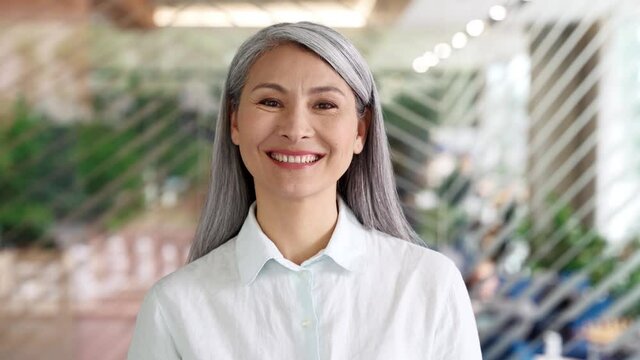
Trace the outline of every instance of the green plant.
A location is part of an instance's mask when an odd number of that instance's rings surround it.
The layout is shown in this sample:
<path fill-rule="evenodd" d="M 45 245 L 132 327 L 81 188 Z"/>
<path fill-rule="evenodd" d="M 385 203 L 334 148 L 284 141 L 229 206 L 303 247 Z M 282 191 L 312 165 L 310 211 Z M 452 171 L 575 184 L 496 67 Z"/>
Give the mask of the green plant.
<path fill-rule="evenodd" d="M 522 223 L 518 230 L 519 234 L 522 238 L 529 239 L 532 254 L 540 253 L 542 249 L 548 247 L 548 241 L 554 240 L 555 245 L 541 257 L 530 266 L 535 269 L 549 269 L 568 251 L 577 246 L 581 247 L 581 251 L 559 270 L 567 272 L 577 271 L 592 263 L 596 259 L 600 259 L 607 245 L 607 240 L 595 230 L 583 224 L 581 220 L 576 217 L 574 209 L 569 204 L 558 204 L 557 196 L 550 196 L 548 200 L 548 208 L 558 207 L 550 221 L 540 228 L 533 227 L 534 221 L 530 217 Z M 600 271 L 595 271 L 592 276 L 592 281 L 599 281 Z"/>
<path fill-rule="evenodd" d="M 45 204 L 50 195 L 47 189 L 37 188 L 28 196 L 20 199 L 20 195 L 24 189 L 34 186 L 35 181 L 51 164 L 58 160 L 47 157 L 40 159 L 38 155 L 53 141 L 51 136 L 36 130 L 47 119 L 31 110 L 24 99 L 19 99 L 16 103 L 9 121 L 0 123 L 0 246 L 23 246 L 28 245 L 30 239 L 41 238 L 54 219 L 54 209 Z M 40 245 L 48 246 L 53 245 L 50 238 L 44 238 Z"/>

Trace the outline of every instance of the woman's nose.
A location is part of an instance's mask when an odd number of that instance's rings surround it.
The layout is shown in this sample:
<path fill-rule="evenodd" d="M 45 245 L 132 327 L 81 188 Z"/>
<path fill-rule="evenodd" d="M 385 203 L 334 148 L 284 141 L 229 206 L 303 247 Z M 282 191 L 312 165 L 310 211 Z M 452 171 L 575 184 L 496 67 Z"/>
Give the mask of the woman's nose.
<path fill-rule="evenodd" d="M 308 138 L 312 136 L 314 132 L 310 122 L 310 114 L 301 106 L 295 106 L 283 112 L 279 122 L 279 135 L 285 137 L 291 141 L 297 141 L 304 138 Z"/>

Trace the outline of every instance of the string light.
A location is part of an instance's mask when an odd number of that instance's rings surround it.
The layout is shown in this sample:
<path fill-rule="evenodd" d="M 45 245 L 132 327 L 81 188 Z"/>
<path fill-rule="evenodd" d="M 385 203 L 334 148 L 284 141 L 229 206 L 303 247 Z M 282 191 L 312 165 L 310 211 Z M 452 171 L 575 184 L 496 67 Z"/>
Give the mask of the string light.
<path fill-rule="evenodd" d="M 505 19 L 507 15 L 507 10 L 504 6 L 498 5 L 493 5 L 489 10 L 489 16 L 492 20 L 497 21 L 501 21 Z"/>
<path fill-rule="evenodd" d="M 456 49 L 461 49 L 465 47 L 468 41 L 468 39 L 465 33 L 461 32 L 457 32 L 457 33 L 453 35 L 451 43 L 452 43 L 452 47 Z"/>
<path fill-rule="evenodd" d="M 438 58 L 443 59 L 444 59 L 448 58 L 451 54 L 451 47 L 449 44 L 445 43 L 438 43 L 434 48 L 434 52 Z"/>
<path fill-rule="evenodd" d="M 414 60 L 412 65 L 415 72 L 420 73 L 424 73 L 430 68 L 427 64 L 426 60 L 424 57 L 420 56 Z"/>
<path fill-rule="evenodd" d="M 484 30 L 485 26 L 484 21 L 483 21 L 479 19 L 474 19 L 469 22 L 466 26 L 466 30 L 469 35 L 473 37 L 476 37 L 482 34 Z"/>
<path fill-rule="evenodd" d="M 423 56 L 423 57 L 425 60 L 427 65 L 430 67 L 436 66 L 439 62 L 439 59 L 437 55 L 432 52 L 428 51 Z"/>
<path fill-rule="evenodd" d="M 437 65 L 441 59 L 448 59 L 454 49 L 458 50 L 463 48 L 468 44 L 469 37 L 476 37 L 481 35 L 484 31 L 487 23 L 481 19 L 475 19 L 468 22 L 465 27 L 466 33 L 461 31 L 454 34 L 451 39 L 450 43 L 439 43 L 434 47 L 433 51 L 429 51 L 413 60 L 413 69 L 419 73 L 423 73 L 427 71 L 432 67 Z M 494 5 L 489 8 L 488 16 L 489 18 L 488 24 L 490 25 L 494 22 L 502 21 L 506 19 L 508 12 L 507 6 L 499 5 Z M 520 0 L 520 4 L 526 4 L 534 0 Z M 640 28 L 637 33 L 640 41 Z M 509 6 L 512 6 L 512 2 L 509 2 Z"/>

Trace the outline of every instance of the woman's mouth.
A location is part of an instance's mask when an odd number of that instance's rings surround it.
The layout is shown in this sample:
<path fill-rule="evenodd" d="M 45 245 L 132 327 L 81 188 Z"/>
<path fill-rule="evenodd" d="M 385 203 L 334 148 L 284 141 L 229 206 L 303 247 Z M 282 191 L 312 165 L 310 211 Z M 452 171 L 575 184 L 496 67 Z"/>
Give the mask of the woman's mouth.
<path fill-rule="evenodd" d="M 318 155 L 313 154 L 307 155 L 287 155 L 275 152 L 268 154 L 271 158 L 279 162 L 284 163 L 301 164 L 305 164 L 312 163 L 318 161 L 321 157 Z"/>
<path fill-rule="evenodd" d="M 303 169 L 311 167 L 315 165 L 318 161 L 324 157 L 324 155 L 315 153 L 303 152 L 289 152 L 291 151 L 283 152 L 275 151 L 271 151 L 267 153 L 267 154 L 275 164 L 279 167 L 291 170 Z"/>

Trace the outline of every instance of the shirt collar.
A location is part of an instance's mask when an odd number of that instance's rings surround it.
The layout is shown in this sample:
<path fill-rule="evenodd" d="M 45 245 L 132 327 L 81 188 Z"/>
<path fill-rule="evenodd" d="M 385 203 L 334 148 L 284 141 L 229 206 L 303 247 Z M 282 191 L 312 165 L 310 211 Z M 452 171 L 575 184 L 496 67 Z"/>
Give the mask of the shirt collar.
<path fill-rule="evenodd" d="M 302 267 L 326 254 L 336 263 L 348 271 L 356 271 L 363 261 L 366 229 L 362 226 L 344 200 L 338 195 L 338 219 L 334 230 L 327 246 L 316 255 L 302 263 Z M 250 206 L 247 216 L 241 229 L 237 236 L 235 245 L 236 257 L 241 283 L 250 284 L 256 277 L 267 261 L 271 259 L 277 260 L 285 258 L 272 241 L 264 234 L 257 221 L 255 214 L 256 202 Z"/>

